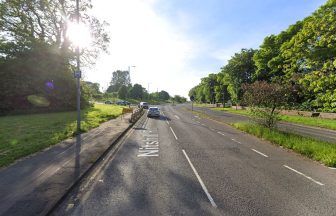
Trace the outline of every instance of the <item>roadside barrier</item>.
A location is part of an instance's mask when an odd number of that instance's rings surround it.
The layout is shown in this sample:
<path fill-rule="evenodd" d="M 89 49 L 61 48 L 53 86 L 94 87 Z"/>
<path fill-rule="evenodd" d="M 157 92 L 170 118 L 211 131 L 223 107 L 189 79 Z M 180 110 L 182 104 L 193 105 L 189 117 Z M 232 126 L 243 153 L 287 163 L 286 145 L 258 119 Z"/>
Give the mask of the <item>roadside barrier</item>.
<path fill-rule="evenodd" d="M 139 108 L 139 109 L 134 110 L 132 113 L 131 117 L 129 121 L 132 123 L 136 122 L 143 114 L 144 111 L 143 108 Z"/>

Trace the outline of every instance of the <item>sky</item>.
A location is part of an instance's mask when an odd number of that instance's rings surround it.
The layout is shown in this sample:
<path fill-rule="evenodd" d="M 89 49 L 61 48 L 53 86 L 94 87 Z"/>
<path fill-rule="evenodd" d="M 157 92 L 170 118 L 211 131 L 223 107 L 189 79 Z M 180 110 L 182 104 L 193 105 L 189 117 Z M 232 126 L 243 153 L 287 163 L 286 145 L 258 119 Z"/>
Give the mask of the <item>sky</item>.
<path fill-rule="evenodd" d="M 243 48 L 258 48 L 266 35 L 277 34 L 291 25 L 309 15 L 326 1 L 323 0 L 182 0 L 93 0 L 93 14 L 100 19 L 105 20 L 110 24 L 107 28 L 111 38 L 109 53 L 100 55 L 93 67 L 84 70 L 84 80 L 100 83 L 102 88 L 106 89 L 112 77 L 112 72 L 116 70 L 128 70 L 130 65 L 130 72 L 132 84 L 139 83 L 151 92 L 166 90 L 171 95 L 180 95 L 188 97 L 188 90 L 199 83 L 201 78 L 206 76 L 210 73 L 218 73 L 221 67 L 225 65 L 232 55 Z"/>

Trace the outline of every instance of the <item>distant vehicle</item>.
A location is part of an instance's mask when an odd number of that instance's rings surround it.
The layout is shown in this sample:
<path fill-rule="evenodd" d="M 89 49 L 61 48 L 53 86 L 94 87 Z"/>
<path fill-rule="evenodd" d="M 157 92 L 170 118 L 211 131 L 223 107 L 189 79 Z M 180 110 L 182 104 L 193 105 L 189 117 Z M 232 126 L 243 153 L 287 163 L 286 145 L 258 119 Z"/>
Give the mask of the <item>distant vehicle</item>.
<path fill-rule="evenodd" d="M 148 109 L 149 108 L 149 104 L 146 102 L 140 102 L 139 107 L 139 108 Z"/>
<path fill-rule="evenodd" d="M 130 102 L 121 100 L 119 101 L 117 101 L 116 104 L 119 105 L 126 106 L 130 105 Z"/>
<path fill-rule="evenodd" d="M 158 107 L 149 107 L 148 111 L 147 112 L 147 117 L 160 117 L 160 111 Z"/>
<path fill-rule="evenodd" d="M 112 101 L 106 100 L 108 101 L 103 102 L 106 104 L 112 104 Z"/>

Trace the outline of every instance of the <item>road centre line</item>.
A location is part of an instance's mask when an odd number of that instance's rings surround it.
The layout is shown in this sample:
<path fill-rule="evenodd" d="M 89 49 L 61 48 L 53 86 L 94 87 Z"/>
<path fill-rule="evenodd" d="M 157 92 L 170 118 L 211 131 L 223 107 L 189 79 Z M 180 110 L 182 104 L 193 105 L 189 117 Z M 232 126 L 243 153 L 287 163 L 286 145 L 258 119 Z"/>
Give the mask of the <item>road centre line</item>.
<path fill-rule="evenodd" d="M 178 119 L 180 119 L 180 117 L 176 115 L 173 115 Z"/>
<path fill-rule="evenodd" d="M 317 181 L 310 177 L 292 168 L 286 165 L 283 165 L 284 167 L 298 174 L 303 176 L 308 179 L 321 186 L 325 185 L 324 184 L 318 181 Z"/>
<path fill-rule="evenodd" d="M 191 162 L 187 154 L 183 148 L 182 151 L 188 162 L 192 169 L 198 180 L 201 185 L 202 188 L 206 194 L 209 200 L 213 207 L 217 208 L 217 206 L 213 199 L 209 193 L 204 183 L 199 175 L 197 171 Z"/>
<path fill-rule="evenodd" d="M 170 129 L 172 132 L 176 140 L 178 139 L 175 133 L 171 127 L 170 128 Z"/>
<path fill-rule="evenodd" d="M 225 134 L 219 131 L 216 132 L 219 134 L 225 136 Z"/>
<path fill-rule="evenodd" d="M 237 143 L 242 144 L 242 143 L 232 138 L 231 140 Z"/>
<path fill-rule="evenodd" d="M 251 149 L 251 150 L 267 158 L 268 156 L 265 154 L 252 148 Z"/>

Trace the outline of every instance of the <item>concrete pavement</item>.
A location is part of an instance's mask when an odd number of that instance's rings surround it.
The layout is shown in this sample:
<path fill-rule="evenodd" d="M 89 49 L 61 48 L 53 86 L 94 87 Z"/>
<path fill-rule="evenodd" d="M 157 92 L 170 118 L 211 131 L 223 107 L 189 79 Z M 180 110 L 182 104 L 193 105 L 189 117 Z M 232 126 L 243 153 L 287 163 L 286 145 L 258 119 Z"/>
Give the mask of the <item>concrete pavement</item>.
<path fill-rule="evenodd" d="M 41 152 L 21 160 L 10 166 L 0 170 L 0 215 L 13 215 L 17 216 L 24 215 L 45 215 L 66 192 L 92 165 L 131 124 L 127 122 L 131 114 L 127 114 L 123 119 L 119 118 L 111 120 L 102 124 L 101 126 L 74 138 L 66 140 Z"/>

